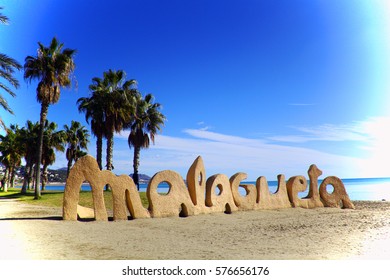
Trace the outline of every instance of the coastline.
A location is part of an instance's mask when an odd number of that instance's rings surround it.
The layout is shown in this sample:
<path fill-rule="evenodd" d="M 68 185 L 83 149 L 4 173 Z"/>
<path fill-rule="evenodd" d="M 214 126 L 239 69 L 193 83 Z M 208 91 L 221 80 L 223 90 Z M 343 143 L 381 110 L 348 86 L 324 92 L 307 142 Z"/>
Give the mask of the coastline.
<path fill-rule="evenodd" d="M 47 186 L 61 186 L 66 185 L 66 182 L 51 182 L 47 183 Z"/>
<path fill-rule="evenodd" d="M 66 182 L 48 182 L 46 186 L 65 186 L 66 184 Z M 19 184 L 14 187 L 16 189 L 20 189 L 22 186 Z M 89 183 L 87 182 L 85 182 L 81 184 L 84 185 L 82 186 L 89 185 Z"/>
<path fill-rule="evenodd" d="M 45 186 L 65 186 L 66 184 L 66 182 L 50 182 Z M 83 187 L 85 185 L 89 185 L 89 183 L 87 182 L 82 183 Z"/>
<path fill-rule="evenodd" d="M 374 200 L 383 200 L 390 201 L 390 178 L 369 178 L 363 179 L 355 178 L 353 179 L 342 179 L 348 194 L 351 200 L 363 200 L 367 201 Z M 63 191 L 63 187 L 65 186 L 66 182 L 56 182 L 47 184 L 47 191 Z M 278 181 L 268 181 L 270 192 L 275 192 L 277 189 Z M 159 191 L 164 192 L 168 192 L 168 186 L 162 184 L 159 187 Z M 141 182 L 140 189 L 142 191 L 146 191 L 147 184 Z M 81 185 L 86 188 L 83 190 L 88 190 L 90 185 L 86 182 Z M 300 193 L 299 196 L 302 197 L 307 196 L 308 190 L 305 191 Z M 246 192 L 243 188 L 239 188 L 240 193 L 245 195 Z M 249 184 L 255 184 L 256 182 L 246 181 L 242 183 Z M 21 185 L 17 185 L 16 189 L 17 187 Z"/>
<path fill-rule="evenodd" d="M 205 260 L 209 259 L 222 260 L 236 259 L 300 260 L 378 259 L 390 259 L 390 248 L 381 244 L 390 244 L 390 203 L 378 201 L 354 201 L 356 209 L 321 208 L 311 209 L 294 208 L 275 210 L 242 211 L 231 214 L 216 213 L 183 218 L 175 217 L 168 218 L 140 219 L 116 222 L 77 222 L 61 221 L 62 209 L 25 204 L 12 200 L 0 200 L 0 228 L 8 228 L 12 233 L 9 239 L 2 239 L 0 245 L 9 244 L 5 248 L 12 247 L 15 254 L 12 259 L 31 259 L 52 260 L 57 259 L 78 260 L 159 259 L 170 260 L 186 259 Z M 1 250 L 0 259 L 10 259 L 8 250 Z"/>

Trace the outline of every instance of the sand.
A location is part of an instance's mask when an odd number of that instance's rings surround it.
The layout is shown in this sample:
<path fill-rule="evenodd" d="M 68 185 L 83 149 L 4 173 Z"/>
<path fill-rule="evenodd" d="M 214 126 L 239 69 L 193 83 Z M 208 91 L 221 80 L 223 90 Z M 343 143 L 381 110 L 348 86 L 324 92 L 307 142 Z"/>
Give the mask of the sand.
<path fill-rule="evenodd" d="M 173 217 L 169 218 L 141 219 L 117 222 L 73 222 L 61 220 L 62 210 L 58 208 L 45 207 L 26 204 L 13 200 L 0 199 L 0 259 L 77 260 L 166 259 L 193 259 L 197 260 L 214 259 L 222 260 L 227 259 L 312 260 L 325 259 L 390 259 L 390 202 L 369 202 L 355 201 L 356 210 L 348 210 L 331 208 L 266 210 L 201 215 L 185 218 Z"/>

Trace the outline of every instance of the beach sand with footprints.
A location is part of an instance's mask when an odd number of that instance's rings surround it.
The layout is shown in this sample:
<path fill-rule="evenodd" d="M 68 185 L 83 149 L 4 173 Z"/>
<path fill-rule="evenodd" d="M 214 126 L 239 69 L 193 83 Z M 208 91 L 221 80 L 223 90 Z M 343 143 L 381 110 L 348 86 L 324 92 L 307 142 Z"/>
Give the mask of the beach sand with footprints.
<path fill-rule="evenodd" d="M 198 260 L 215 259 L 219 260 L 230 259 L 266 259 L 286 260 L 297 259 L 301 260 L 336 259 L 390 259 L 390 202 L 354 201 L 356 210 L 331 208 L 263 210 L 235 212 L 231 214 L 217 213 L 182 218 L 178 217 L 139 219 L 116 222 L 100 222 L 62 221 L 62 208 L 46 207 L 26 204 L 15 200 L 0 199 L 0 259 L 77 260 L 164 259 L 193 259 Z"/>

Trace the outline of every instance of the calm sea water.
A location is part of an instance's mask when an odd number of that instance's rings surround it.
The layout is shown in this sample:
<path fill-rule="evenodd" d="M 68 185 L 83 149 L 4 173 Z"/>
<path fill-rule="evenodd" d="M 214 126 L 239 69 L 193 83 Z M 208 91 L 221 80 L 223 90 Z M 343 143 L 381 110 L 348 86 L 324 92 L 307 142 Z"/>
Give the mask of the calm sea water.
<path fill-rule="evenodd" d="M 344 179 L 342 180 L 345 186 L 351 200 L 385 200 L 390 201 L 390 178 L 371 178 L 367 179 Z M 158 192 L 162 193 L 166 193 L 169 191 L 169 187 L 167 183 L 161 183 L 158 188 Z M 268 181 L 270 192 L 275 192 L 277 189 L 277 181 Z M 64 190 L 64 186 L 47 186 L 47 191 L 54 190 Z M 140 184 L 140 191 L 146 191 L 147 184 Z M 83 191 L 89 191 L 92 189 L 87 185 L 83 185 L 82 188 Z M 307 195 L 308 191 L 300 193 L 300 197 L 303 197 Z M 242 188 L 240 188 L 240 192 L 244 195 L 246 191 Z M 245 182 L 245 184 L 255 184 L 255 182 Z M 322 182 L 319 180 L 319 184 Z"/>

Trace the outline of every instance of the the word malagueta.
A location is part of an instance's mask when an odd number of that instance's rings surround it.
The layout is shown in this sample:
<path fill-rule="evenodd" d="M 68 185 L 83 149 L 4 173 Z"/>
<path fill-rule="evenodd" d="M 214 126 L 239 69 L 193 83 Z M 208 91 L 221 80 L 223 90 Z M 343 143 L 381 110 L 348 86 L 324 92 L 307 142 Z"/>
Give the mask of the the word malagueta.
<path fill-rule="evenodd" d="M 308 196 L 300 199 L 297 194 L 306 190 L 308 184 L 305 176 L 294 176 L 286 181 L 284 175 L 278 175 L 278 190 L 271 194 L 265 177 L 259 177 L 255 184 L 240 184 L 247 178 L 245 173 L 237 173 L 230 178 L 222 174 L 213 175 L 206 180 L 206 173 L 202 158 L 198 157 L 189 169 L 186 180 L 187 184 L 177 172 L 168 170 L 159 172 L 152 177 L 147 188 L 147 196 L 149 203 L 149 209 L 143 207 L 138 191 L 132 179 L 126 175 L 117 176 L 110 171 L 100 170 L 96 161 L 93 157 L 87 155 L 77 161 L 71 170 L 65 187 L 63 207 L 63 220 L 77 220 L 78 216 L 85 208 L 79 206 L 79 193 L 83 182 L 87 181 L 91 185 L 93 201 L 93 219 L 100 221 L 108 221 L 108 216 L 104 202 L 103 191 L 107 184 L 111 187 L 113 199 L 113 220 L 127 220 L 129 215 L 133 218 L 151 218 L 177 216 L 189 216 L 217 212 L 231 213 L 235 211 L 246 210 L 275 209 L 297 207 L 307 208 L 330 207 L 354 208 L 342 182 L 339 178 L 332 176 L 326 177 L 318 188 L 318 178 L 323 172 L 312 164 L 307 172 L 310 180 Z M 157 188 L 161 182 L 166 182 L 169 186 L 169 192 L 163 195 L 158 193 Z M 246 192 L 245 196 L 239 193 L 239 187 L 243 187 Z M 330 194 L 326 188 L 329 185 L 333 186 L 333 190 Z"/>

